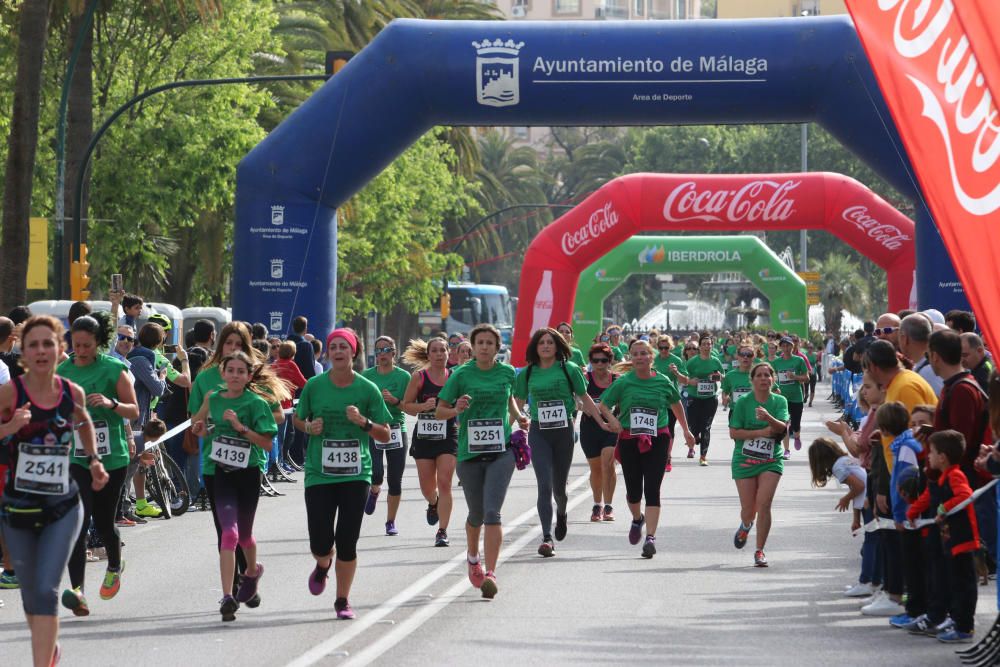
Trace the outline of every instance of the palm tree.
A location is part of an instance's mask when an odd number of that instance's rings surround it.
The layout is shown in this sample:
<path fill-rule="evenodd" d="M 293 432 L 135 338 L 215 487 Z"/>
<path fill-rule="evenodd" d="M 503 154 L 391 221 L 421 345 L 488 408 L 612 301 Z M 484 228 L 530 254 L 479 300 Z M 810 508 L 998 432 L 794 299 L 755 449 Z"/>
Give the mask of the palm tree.
<path fill-rule="evenodd" d="M 474 20 L 494 20 L 503 18 L 502 12 L 493 4 L 489 4 L 474 0 L 413 0 L 412 4 L 416 5 L 425 19 Z"/>
<path fill-rule="evenodd" d="M 864 282 L 860 276 L 857 264 L 842 254 L 832 253 L 818 265 L 821 276 L 820 285 L 820 298 L 824 308 L 824 317 L 827 331 L 840 332 L 843 310 L 848 307 L 854 312 L 862 312 L 868 299 Z"/>

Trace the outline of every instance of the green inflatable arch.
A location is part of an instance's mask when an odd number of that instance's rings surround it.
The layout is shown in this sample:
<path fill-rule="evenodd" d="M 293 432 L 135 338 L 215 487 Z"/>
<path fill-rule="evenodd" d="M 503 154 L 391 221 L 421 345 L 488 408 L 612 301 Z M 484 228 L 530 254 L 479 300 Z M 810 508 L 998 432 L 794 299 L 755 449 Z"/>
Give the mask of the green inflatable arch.
<path fill-rule="evenodd" d="M 805 336 L 808 332 L 808 311 L 806 286 L 802 279 L 756 236 L 634 236 L 610 251 L 583 271 L 579 279 L 573 318 L 575 337 L 582 345 L 596 336 L 602 324 L 604 300 L 632 274 L 671 273 L 688 274 L 726 272 L 740 272 L 767 297 L 770 303 L 772 327 Z"/>

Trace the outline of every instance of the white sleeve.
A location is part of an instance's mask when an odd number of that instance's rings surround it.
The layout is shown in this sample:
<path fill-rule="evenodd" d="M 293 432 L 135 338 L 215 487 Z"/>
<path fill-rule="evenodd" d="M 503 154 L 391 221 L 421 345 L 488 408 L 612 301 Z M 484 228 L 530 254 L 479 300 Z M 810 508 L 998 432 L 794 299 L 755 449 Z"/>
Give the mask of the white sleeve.
<path fill-rule="evenodd" d="M 917 467 L 918 463 L 916 453 L 909 447 L 901 447 L 897 455 L 897 460 L 900 462 L 909 464 Z"/>
<path fill-rule="evenodd" d="M 11 380 L 11 379 L 8 367 L 1 359 L 0 362 L 0 385 L 8 384 Z"/>

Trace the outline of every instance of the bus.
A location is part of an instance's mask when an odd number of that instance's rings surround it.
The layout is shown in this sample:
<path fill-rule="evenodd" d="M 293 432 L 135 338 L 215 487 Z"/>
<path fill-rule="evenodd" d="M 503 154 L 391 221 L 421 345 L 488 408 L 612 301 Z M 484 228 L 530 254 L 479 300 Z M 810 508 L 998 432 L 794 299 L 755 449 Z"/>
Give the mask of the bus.
<path fill-rule="evenodd" d="M 493 325 L 501 332 L 503 346 L 509 346 L 513 327 L 516 302 L 509 294 L 506 286 L 473 283 L 469 282 L 449 282 L 447 288 L 450 299 L 450 312 L 443 328 L 449 333 L 460 333 L 467 334 L 475 324 L 486 323 Z M 421 320 L 426 316 L 433 316 L 433 313 L 421 313 Z"/>

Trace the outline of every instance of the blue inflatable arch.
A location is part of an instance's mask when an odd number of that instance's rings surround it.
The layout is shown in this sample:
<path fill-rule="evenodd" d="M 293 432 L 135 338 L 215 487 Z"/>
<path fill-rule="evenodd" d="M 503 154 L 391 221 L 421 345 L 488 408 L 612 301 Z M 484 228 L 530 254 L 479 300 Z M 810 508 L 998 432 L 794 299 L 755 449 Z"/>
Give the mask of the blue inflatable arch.
<path fill-rule="evenodd" d="M 275 332 L 287 331 L 292 315 L 306 314 L 314 331 L 327 331 L 336 319 L 337 208 L 424 133 L 436 125 L 501 126 L 563 126 L 778 123 L 817 122 L 918 206 L 918 297 L 921 303 L 944 309 L 963 306 L 965 298 L 941 286 L 958 282 L 920 194 L 902 145 L 848 16 L 791 19 L 621 22 L 487 22 L 396 20 L 240 162 L 237 179 L 233 306 L 236 318 L 264 322 Z"/>

